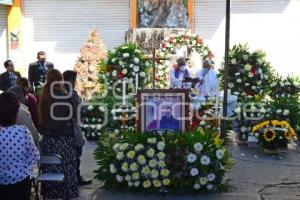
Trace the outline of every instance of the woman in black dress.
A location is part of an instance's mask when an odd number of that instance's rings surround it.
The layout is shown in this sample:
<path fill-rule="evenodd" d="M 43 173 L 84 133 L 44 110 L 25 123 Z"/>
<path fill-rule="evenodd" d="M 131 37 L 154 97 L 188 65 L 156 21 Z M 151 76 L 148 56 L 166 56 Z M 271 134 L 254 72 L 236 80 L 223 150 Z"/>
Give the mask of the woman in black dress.
<path fill-rule="evenodd" d="M 38 108 L 40 131 L 43 136 L 41 144 L 42 153 L 53 153 L 58 154 L 62 157 L 66 173 L 67 189 L 67 194 L 64 194 L 64 184 L 60 183 L 42 183 L 42 197 L 49 199 L 55 199 L 62 198 L 66 195 L 68 199 L 78 197 L 78 193 L 77 172 L 76 168 L 77 164 L 76 155 L 76 149 L 72 121 L 75 116 L 73 111 L 74 109 L 71 97 L 68 97 L 63 85 L 63 76 L 57 69 L 51 69 L 46 75 L 46 83 L 41 92 L 39 97 Z M 43 170 L 46 172 L 62 172 L 61 166 L 58 166 L 46 166 Z"/>

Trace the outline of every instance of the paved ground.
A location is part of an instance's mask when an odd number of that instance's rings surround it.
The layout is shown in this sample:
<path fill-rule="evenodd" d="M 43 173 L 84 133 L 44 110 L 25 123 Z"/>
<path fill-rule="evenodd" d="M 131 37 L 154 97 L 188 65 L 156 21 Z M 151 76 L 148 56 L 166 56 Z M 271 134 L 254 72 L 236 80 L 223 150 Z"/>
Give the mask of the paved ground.
<path fill-rule="evenodd" d="M 256 200 L 300 200 L 300 158 L 299 149 L 283 151 L 279 156 L 272 156 L 263 154 L 260 149 L 254 149 L 232 144 L 228 146 L 228 147 L 235 159 L 235 164 L 229 176 L 232 180 L 232 183 L 235 188 L 231 193 L 223 193 L 211 195 L 193 195 L 175 196 L 171 194 L 167 195 L 166 200 L 192 200 L 196 199 L 209 200 Z M 81 194 L 79 199 L 84 200 L 161 200 L 161 195 L 147 195 L 126 193 L 122 193 L 100 189 L 101 183 L 96 181 L 94 181 L 92 185 L 81 187 L 80 191 Z M 85 148 L 82 165 L 82 172 L 85 177 L 93 178 L 94 176 L 93 172 L 97 167 L 93 157 L 93 151 L 96 146 L 94 142 L 88 142 Z"/>

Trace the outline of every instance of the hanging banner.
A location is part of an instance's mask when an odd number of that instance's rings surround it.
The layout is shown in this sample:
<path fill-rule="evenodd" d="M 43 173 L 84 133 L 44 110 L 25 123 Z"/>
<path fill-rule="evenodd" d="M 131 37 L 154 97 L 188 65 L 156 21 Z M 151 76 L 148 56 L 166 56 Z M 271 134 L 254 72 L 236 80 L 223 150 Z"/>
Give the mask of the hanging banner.
<path fill-rule="evenodd" d="M 0 4 L 11 5 L 13 4 L 13 0 L 0 0 Z"/>

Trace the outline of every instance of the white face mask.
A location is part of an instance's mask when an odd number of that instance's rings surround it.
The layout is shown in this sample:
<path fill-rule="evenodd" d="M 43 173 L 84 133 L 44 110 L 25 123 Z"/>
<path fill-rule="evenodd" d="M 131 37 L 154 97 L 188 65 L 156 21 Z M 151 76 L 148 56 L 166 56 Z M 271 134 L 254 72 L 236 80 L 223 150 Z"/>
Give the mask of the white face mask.
<path fill-rule="evenodd" d="M 179 71 L 184 71 L 185 70 L 185 66 L 181 66 L 179 69 L 181 70 Z"/>

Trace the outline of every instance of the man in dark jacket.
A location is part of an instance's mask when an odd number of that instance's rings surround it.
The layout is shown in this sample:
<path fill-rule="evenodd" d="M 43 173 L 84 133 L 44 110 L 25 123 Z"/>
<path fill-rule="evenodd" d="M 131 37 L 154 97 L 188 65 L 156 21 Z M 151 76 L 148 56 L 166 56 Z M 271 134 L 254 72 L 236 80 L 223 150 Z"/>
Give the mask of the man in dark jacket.
<path fill-rule="evenodd" d="M 65 87 L 68 93 L 71 92 L 72 92 L 72 98 L 71 96 L 73 106 L 74 108 L 74 112 L 77 118 L 77 110 L 81 103 L 80 98 L 75 89 L 74 91 L 77 74 L 76 72 L 71 70 L 68 70 L 63 73 L 64 82 L 65 81 L 66 82 Z M 90 180 L 88 180 L 82 177 L 80 173 L 80 157 L 82 156 L 83 146 L 85 143 L 85 142 L 82 135 L 81 130 L 79 126 L 77 121 L 75 121 L 78 131 L 77 130 L 75 134 L 74 132 L 76 146 L 77 156 L 77 172 L 78 184 L 81 185 L 86 185 L 92 183 L 92 181 Z"/>
<path fill-rule="evenodd" d="M 16 84 L 16 80 L 19 78 L 21 78 L 21 76 L 19 72 L 14 71 L 14 65 L 12 61 L 10 60 L 8 60 L 4 62 L 4 66 L 6 70 L 7 71 L 1 74 L 0 75 L 0 90 L 5 91 L 9 90 L 8 89 Z"/>
<path fill-rule="evenodd" d="M 53 69 L 54 67 L 53 63 L 49 62 L 46 62 L 46 53 L 43 51 L 39 51 L 37 54 L 37 61 L 30 64 L 29 67 L 28 74 L 29 82 L 32 88 L 35 89 L 35 87 L 39 86 L 40 84 L 45 82 L 45 76 L 48 70 Z"/>

